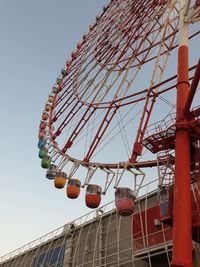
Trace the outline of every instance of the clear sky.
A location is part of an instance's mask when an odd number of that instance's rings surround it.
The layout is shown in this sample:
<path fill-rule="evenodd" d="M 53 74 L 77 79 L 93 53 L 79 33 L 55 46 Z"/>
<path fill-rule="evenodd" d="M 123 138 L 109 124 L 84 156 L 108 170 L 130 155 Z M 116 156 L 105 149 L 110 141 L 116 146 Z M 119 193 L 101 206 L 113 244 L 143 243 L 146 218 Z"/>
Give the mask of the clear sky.
<path fill-rule="evenodd" d="M 105 0 L 41 0 L 0 0 L 0 73 L 1 95 L 0 116 L 1 120 L 0 157 L 1 170 L 0 175 L 1 184 L 0 189 L 0 201 L 1 205 L 0 222 L 0 255 L 7 253 L 48 232 L 89 211 L 80 200 L 70 202 L 66 200 L 65 194 L 54 188 L 45 177 L 45 172 L 40 166 L 40 161 L 38 157 L 37 139 L 39 122 L 45 103 L 57 76 L 71 53 L 75 48 L 78 41 L 82 39 L 82 35 L 88 31 L 88 25 L 95 22 L 95 16 L 101 13 L 103 5 L 109 1 Z"/>

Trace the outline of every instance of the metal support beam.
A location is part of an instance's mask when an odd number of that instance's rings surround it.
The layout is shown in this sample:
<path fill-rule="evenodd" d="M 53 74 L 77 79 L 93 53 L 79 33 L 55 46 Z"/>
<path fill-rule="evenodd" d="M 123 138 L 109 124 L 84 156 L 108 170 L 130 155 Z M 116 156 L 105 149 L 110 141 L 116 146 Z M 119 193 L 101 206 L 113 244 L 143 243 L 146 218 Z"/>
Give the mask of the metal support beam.
<path fill-rule="evenodd" d="M 186 104 L 185 103 L 184 114 L 185 116 L 189 114 L 191 105 L 195 94 L 196 92 L 197 87 L 200 79 L 200 60 L 199 60 L 197 65 L 195 73 L 191 84 L 189 93 Z"/>
<path fill-rule="evenodd" d="M 196 16 L 198 17 L 199 12 L 200 14 L 200 7 L 196 5 L 188 12 L 187 16 L 186 16 L 184 21 L 186 22 L 184 23 L 188 23 L 188 24 L 193 22 L 193 21 L 196 17 Z"/>

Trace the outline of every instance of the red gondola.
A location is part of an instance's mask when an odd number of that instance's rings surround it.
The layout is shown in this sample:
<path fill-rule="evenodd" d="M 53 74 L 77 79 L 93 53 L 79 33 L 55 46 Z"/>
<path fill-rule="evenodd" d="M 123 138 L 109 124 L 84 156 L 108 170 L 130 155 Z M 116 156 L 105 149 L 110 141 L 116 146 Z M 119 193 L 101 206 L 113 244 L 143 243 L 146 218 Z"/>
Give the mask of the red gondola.
<path fill-rule="evenodd" d="M 77 43 L 77 49 L 80 49 L 81 47 L 81 43 Z"/>
<path fill-rule="evenodd" d="M 77 179 L 70 179 L 68 182 L 66 191 L 68 198 L 75 199 L 79 196 L 80 192 L 80 190 L 81 182 Z"/>
<path fill-rule="evenodd" d="M 74 50 L 71 54 L 72 59 L 75 59 L 77 55 L 77 52 L 75 51 Z"/>
<path fill-rule="evenodd" d="M 118 214 L 122 216 L 129 216 L 134 213 L 135 202 L 134 204 L 135 197 L 133 192 L 134 191 L 129 188 L 123 187 L 119 187 L 121 188 L 117 188 L 115 192 L 115 203 Z"/>
<path fill-rule="evenodd" d="M 46 129 L 47 123 L 43 121 L 42 120 L 39 127 L 41 131 L 44 131 Z"/>
<path fill-rule="evenodd" d="M 94 184 L 90 184 L 87 186 L 85 199 L 86 205 L 87 207 L 92 208 L 97 208 L 99 205 L 101 201 L 101 197 L 102 189 L 100 186 Z"/>

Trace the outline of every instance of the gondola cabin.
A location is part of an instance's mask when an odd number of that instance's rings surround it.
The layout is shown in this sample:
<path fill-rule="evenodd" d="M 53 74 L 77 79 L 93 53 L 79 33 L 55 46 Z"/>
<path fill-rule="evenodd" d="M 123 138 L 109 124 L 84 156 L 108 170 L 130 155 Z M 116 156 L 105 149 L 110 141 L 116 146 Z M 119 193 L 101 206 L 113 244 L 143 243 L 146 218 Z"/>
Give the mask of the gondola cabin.
<path fill-rule="evenodd" d="M 76 199 L 79 196 L 80 192 L 81 182 L 77 179 L 70 179 L 68 182 L 66 191 L 68 198 L 72 199 Z"/>
<path fill-rule="evenodd" d="M 77 55 L 77 54 L 74 50 L 71 54 L 72 59 L 75 59 Z"/>
<path fill-rule="evenodd" d="M 47 112 L 43 112 L 42 116 L 42 120 L 46 121 L 47 119 L 48 121 L 49 116 Z"/>
<path fill-rule="evenodd" d="M 172 212 L 173 210 L 173 189 L 168 186 L 160 186 L 158 192 L 158 202 L 160 215 L 160 219 L 161 221 L 170 225 L 172 224 L 173 216 Z"/>
<path fill-rule="evenodd" d="M 47 157 L 47 153 L 48 153 L 47 149 L 45 147 L 41 147 L 43 148 L 40 148 L 38 154 L 39 158 L 41 158 L 42 159 Z"/>
<path fill-rule="evenodd" d="M 45 148 L 47 143 L 46 142 L 45 140 L 41 139 L 39 139 L 38 142 L 38 148 L 41 148 L 39 149 Z"/>
<path fill-rule="evenodd" d="M 41 163 L 41 167 L 45 169 L 47 169 L 49 166 L 51 162 L 51 158 L 49 156 L 45 156 L 47 157 L 42 158 Z"/>
<path fill-rule="evenodd" d="M 87 34 L 84 34 L 83 37 L 83 43 L 85 43 L 87 39 Z"/>
<path fill-rule="evenodd" d="M 56 188 L 60 189 L 64 188 L 65 184 L 66 184 L 67 174 L 64 172 L 59 171 L 59 172 L 56 173 L 54 181 L 54 184 Z"/>
<path fill-rule="evenodd" d="M 52 93 L 55 94 L 57 92 L 58 86 L 56 83 L 52 88 Z"/>
<path fill-rule="evenodd" d="M 50 180 L 53 180 L 54 179 L 56 174 L 57 166 L 53 164 L 50 164 L 46 172 L 46 178 Z"/>
<path fill-rule="evenodd" d="M 53 101 L 53 95 L 49 95 L 48 100 L 48 102 L 52 103 Z"/>
<path fill-rule="evenodd" d="M 103 12 L 104 12 L 108 9 L 109 5 L 107 4 L 108 5 L 104 5 L 103 8 Z"/>
<path fill-rule="evenodd" d="M 81 47 L 81 43 L 77 43 L 77 49 L 79 50 Z"/>
<path fill-rule="evenodd" d="M 68 60 L 67 59 L 66 64 L 67 70 L 70 66 L 71 62 L 72 61 Z"/>
<path fill-rule="evenodd" d="M 47 125 L 46 122 L 42 121 L 41 120 L 40 127 L 39 125 L 40 130 L 45 130 Z"/>
<path fill-rule="evenodd" d="M 61 83 L 62 79 L 62 75 L 61 75 L 57 77 L 56 82 L 58 85 Z"/>
<path fill-rule="evenodd" d="M 85 200 L 86 206 L 90 208 L 96 208 L 100 205 L 101 199 L 102 190 L 100 186 L 93 184 L 89 184 L 87 187 L 86 191 Z"/>
<path fill-rule="evenodd" d="M 68 67 L 63 67 L 61 70 L 61 75 L 65 76 L 67 68 Z"/>
<path fill-rule="evenodd" d="M 40 130 L 38 134 L 38 138 L 41 140 L 44 140 L 46 137 L 46 132 L 41 130 Z"/>
<path fill-rule="evenodd" d="M 115 194 L 115 204 L 117 212 L 120 216 L 130 216 L 132 213 L 133 215 L 135 205 L 134 201 L 135 199 L 133 191 L 129 188 L 124 187 L 120 187 L 116 189 Z"/>
<path fill-rule="evenodd" d="M 92 25 L 91 23 L 89 26 L 89 31 L 91 31 L 94 27 L 93 23 Z"/>
<path fill-rule="evenodd" d="M 45 107 L 45 111 L 48 112 L 51 110 L 51 105 L 50 104 L 46 104 Z"/>

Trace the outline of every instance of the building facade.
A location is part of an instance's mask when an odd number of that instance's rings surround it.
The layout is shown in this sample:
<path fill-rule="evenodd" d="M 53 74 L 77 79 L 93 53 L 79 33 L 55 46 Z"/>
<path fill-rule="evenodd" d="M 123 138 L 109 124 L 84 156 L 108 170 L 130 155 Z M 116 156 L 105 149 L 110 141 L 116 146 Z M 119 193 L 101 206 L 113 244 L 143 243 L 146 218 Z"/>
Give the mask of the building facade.
<path fill-rule="evenodd" d="M 135 207 L 135 211 L 132 216 L 124 217 L 118 215 L 113 207 L 113 202 L 74 221 L 69 223 L 13 252 L 12 252 L 0 258 L 0 267 L 65 267 L 103 267 L 107 266 L 114 267 L 129 267 L 133 266 L 138 267 L 145 267 L 150 266 L 154 267 L 169 266 L 172 256 L 172 234 L 173 222 L 162 220 L 161 213 L 161 208 L 158 201 L 157 191 L 137 199 Z M 195 267 L 200 266 L 200 238 L 199 229 L 193 236 L 193 262 Z"/>

